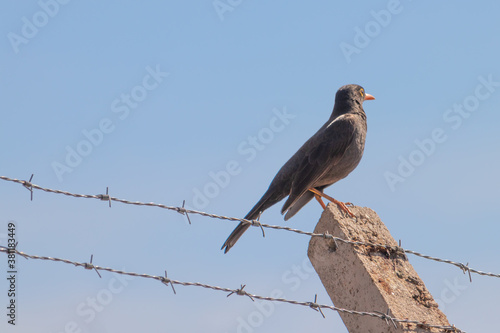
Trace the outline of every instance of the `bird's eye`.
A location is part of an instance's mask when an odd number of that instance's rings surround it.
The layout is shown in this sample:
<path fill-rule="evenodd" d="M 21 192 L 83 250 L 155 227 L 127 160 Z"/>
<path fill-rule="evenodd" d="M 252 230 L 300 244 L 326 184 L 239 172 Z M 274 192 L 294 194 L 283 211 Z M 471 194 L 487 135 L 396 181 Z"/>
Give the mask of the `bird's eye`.
<path fill-rule="evenodd" d="M 364 96 L 364 90 L 362 87 L 359 91 L 362 97 Z"/>

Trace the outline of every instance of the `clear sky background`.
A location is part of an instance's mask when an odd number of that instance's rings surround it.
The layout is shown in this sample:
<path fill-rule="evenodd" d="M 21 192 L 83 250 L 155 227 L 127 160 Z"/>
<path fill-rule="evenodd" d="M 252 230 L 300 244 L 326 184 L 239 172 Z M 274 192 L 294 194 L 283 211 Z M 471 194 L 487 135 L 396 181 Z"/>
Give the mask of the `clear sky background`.
<path fill-rule="evenodd" d="M 499 2 L 446 1 L 442 2 L 394 1 L 276 1 L 268 2 L 227 0 L 213 1 L 95 1 L 87 2 L 43 0 L 1 3 L 0 12 L 1 173 L 5 176 L 27 180 L 33 172 L 35 184 L 77 193 L 100 194 L 108 187 L 112 197 L 179 206 L 185 200 L 188 207 L 227 216 L 243 217 L 265 191 L 278 169 L 329 117 L 337 88 L 355 82 L 377 98 L 364 104 L 368 119 L 368 134 L 364 158 L 354 173 L 325 191 L 336 198 L 375 209 L 396 239 L 401 239 L 405 248 L 466 263 L 480 270 L 500 273 L 498 254 L 500 177 L 498 173 L 500 134 Z M 97 265 L 156 275 L 167 270 L 170 278 L 236 288 L 245 283 L 247 291 L 265 296 L 278 289 L 286 298 L 300 300 L 332 304 L 317 275 L 309 271 L 307 256 L 309 237 L 281 231 L 250 229 L 226 256 L 219 248 L 237 223 L 191 215 L 192 225 L 173 211 L 114 203 L 111 208 L 97 200 L 73 198 L 36 191 L 31 203 L 28 191 L 17 184 L 0 181 L 0 242 L 5 244 L 8 220 L 17 222 L 19 251 L 86 262 L 92 253 Z M 157 331 L 180 332 L 302 332 L 306 330 L 347 332 L 337 313 L 325 310 L 326 320 L 311 309 L 284 304 L 260 305 L 244 297 L 227 297 L 224 293 L 192 287 L 176 286 L 177 293 L 153 280 L 139 279 L 120 280 L 112 273 L 97 273 L 63 264 L 19 258 L 17 327 L 6 324 L 7 280 L 0 279 L 0 332 L 134 332 Z M 410 256 L 411 262 L 452 323 L 469 332 L 491 332 L 498 327 L 500 279 L 473 275 L 471 284 L 458 268 Z M 322 211 L 313 201 L 285 224 L 312 232 Z M 279 204 L 264 213 L 261 222 L 284 225 Z M 233 174 L 223 178 L 228 163 Z M 91 299 L 98 299 L 98 307 L 90 306 Z"/>

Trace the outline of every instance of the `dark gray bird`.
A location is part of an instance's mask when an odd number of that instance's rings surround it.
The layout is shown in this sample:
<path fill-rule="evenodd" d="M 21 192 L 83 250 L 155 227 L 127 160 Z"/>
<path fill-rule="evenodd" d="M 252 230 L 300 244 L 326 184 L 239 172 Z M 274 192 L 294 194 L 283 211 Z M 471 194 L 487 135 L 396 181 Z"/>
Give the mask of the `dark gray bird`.
<path fill-rule="evenodd" d="M 290 219 L 306 204 L 314 197 L 321 203 L 322 207 L 326 207 L 320 197 L 324 197 L 336 203 L 346 212 L 353 216 L 349 209 L 342 203 L 324 194 L 322 190 L 344 178 L 355 169 L 362 157 L 364 149 L 367 128 L 366 115 L 362 106 L 364 101 L 376 99 L 371 95 L 366 93 L 360 85 L 349 84 L 342 87 L 337 91 L 333 111 L 327 122 L 287 161 L 274 178 L 266 192 L 244 218 L 248 220 L 255 220 L 265 210 L 288 196 L 281 210 L 285 220 Z M 226 254 L 248 228 L 250 224 L 241 222 L 227 239 L 222 247 Z"/>

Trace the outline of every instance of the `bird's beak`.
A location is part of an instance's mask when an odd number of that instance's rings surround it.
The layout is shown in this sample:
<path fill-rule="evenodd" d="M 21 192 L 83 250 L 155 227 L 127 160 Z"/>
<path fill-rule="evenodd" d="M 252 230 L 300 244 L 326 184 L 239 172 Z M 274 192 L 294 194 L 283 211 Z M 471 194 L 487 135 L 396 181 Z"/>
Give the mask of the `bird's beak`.
<path fill-rule="evenodd" d="M 375 97 L 373 95 L 369 94 L 365 94 L 365 99 L 363 100 L 375 100 Z"/>

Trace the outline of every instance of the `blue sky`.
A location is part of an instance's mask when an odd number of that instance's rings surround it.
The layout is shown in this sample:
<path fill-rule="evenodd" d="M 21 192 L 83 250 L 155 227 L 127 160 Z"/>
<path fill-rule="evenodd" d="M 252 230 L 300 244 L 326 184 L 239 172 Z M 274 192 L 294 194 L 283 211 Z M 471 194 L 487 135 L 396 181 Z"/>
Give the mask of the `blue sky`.
<path fill-rule="evenodd" d="M 498 3 L 474 2 L 361 1 L 341 3 L 326 1 L 300 2 L 210 1 L 88 2 L 45 0 L 3 3 L 0 12 L 1 86 L 2 120 L 0 124 L 1 172 L 6 177 L 28 179 L 33 172 L 35 184 L 77 193 L 100 194 L 108 187 L 113 197 L 178 206 L 185 200 L 188 207 L 222 215 L 243 217 L 264 192 L 280 166 L 329 118 L 337 88 L 355 82 L 377 98 L 364 104 L 368 119 L 368 134 L 364 158 L 354 173 L 325 191 L 336 198 L 375 209 L 394 236 L 409 249 L 470 264 L 474 268 L 498 273 L 500 265 L 495 249 L 499 232 L 499 153 L 500 57 Z M 178 213 L 160 209 L 113 204 L 35 192 L 33 202 L 22 186 L 1 181 L 0 186 L 1 204 L 0 237 L 5 237 L 8 220 L 16 221 L 20 251 L 87 262 L 92 254 L 97 265 L 160 276 L 166 269 L 172 279 L 201 282 L 233 288 L 246 284 L 248 291 L 265 296 L 278 289 L 288 298 L 309 301 L 317 294 L 320 303 L 331 303 L 316 274 L 307 271 L 308 237 L 268 229 L 265 239 L 258 228 L 252 228 L 226 256 L 219 249 L 236 224 L 191 215 L 192 226 Z M 261 308 L 244 297 L 227 297 L 219 292 L 177 286 L 177 294 L 153 281 L 139 279 L 123 280 L 103 272 L 101 280 L 92 272 L 59 263 L 20 260 L 18 326 L 14 329 L 2 318 L 1 331 L 63 332 L 72 329 L 88 332 L 165 330 L 177 332 L 239 332 L 243 323 L 258 317 L 264 319 L 250 328 L 252 332 L 320 330 L 346 331 L 337 313 L 326 312 L 326 320 L 310 309 L 283 304 Z M 500 291 L 498 279 L 474 275 L 472 284 L 460 269 L 410 256 L 411 262 L 452 323 L 469 332 L 491 331 L 495 327 Z M 313 201 L 286 224 L 304 230 L 313 231 L 322 211 Z M 263 223 L 284 224 L 279 204 L 262 214 Z M 112 299 L 92 314 L 89 299 L 102 297 L 112 289 Z M 7 304 L 7 284 L 2 280 L 0 303 Z"/>

